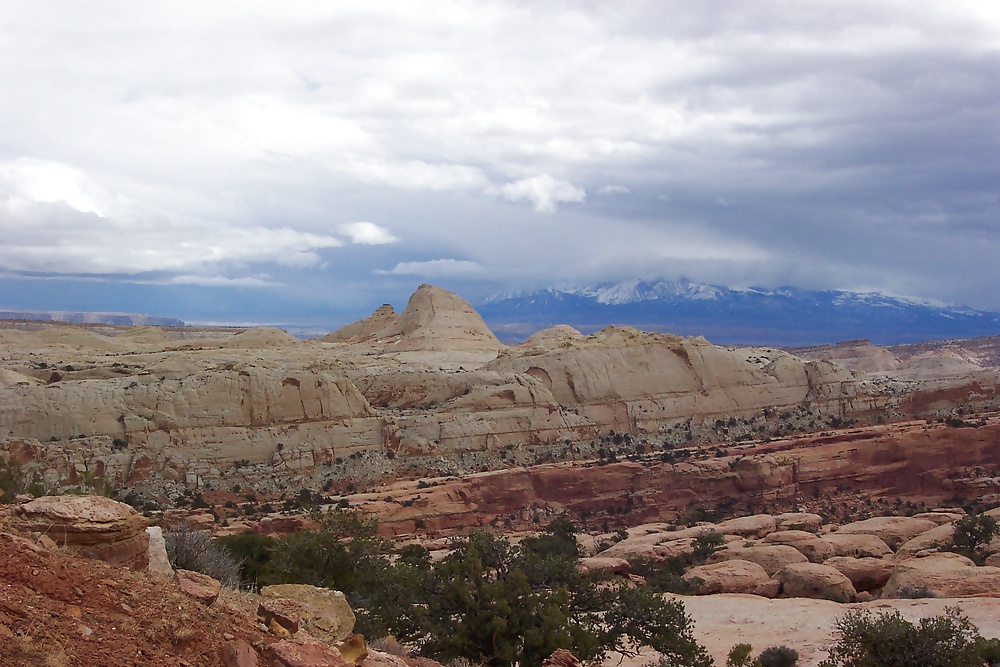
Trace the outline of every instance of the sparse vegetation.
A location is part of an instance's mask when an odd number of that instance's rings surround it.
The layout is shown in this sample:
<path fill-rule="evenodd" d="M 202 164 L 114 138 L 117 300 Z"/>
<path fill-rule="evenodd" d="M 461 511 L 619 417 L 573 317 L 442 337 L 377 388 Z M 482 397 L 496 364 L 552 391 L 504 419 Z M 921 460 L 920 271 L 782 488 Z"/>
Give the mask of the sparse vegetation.
<path fill-rule="evenodd" d="M 797 664 L 799 656 L 798 651 L 783 645 L 769 647 L 762 651 L 757 660 L 761 667 L 793 667 Z"/>
<path fill-rule="evenodd" d="M 174 531 L 164 532 L 164 539 L 169 561 L 172 567 L 200 572 L 218 580 L 224 585 L 233 587 L 238 586 L 241 580 L 241 564 L 226 545 L 212 539 L 209 530 L 196 530 L 185 524 Z"/>
<path fill-rule="evenodd" d="M 820 663 L 821 667 L 981 667 L 994 646 L 982 638 L 977 629 L 957 608 L 948 608 L 944 615 L 920 619 L 917 625 L 905 620 L 898 611 L 876 615 L 869 611 L 852 611 L 836 621 L 837 641 L 830 647 L 828 659 Z"/>
<path fill-rule="evenodd" d="M 995 536 L 1000 534 L 1000 528 L 996 519 L 986 514 L 978 514 L 960 518 L 955 524 L 953 537 L 947 549 L 965 556 L 971 559 L 978 565 L 983 565 L 990 554 L 987 550 L 988 546 Z"/>

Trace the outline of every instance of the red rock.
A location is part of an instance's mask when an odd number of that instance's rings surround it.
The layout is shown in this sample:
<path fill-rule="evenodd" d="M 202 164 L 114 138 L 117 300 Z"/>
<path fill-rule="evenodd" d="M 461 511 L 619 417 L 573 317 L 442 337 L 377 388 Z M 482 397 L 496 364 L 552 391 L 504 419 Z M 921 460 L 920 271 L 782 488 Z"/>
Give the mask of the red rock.
<path fill-rule="evenodd" d="M 835 554 L 833 547 L 822 539 L 810 532 L 795 530 L 774 532 L 764 537 L 763 542 L 771 544 L 781 544 L 793 547 L 805 556 L 810 562 L 821 563 Z"/>
<path fill-rule="evenodd" d="M 699 566 L 692 568 L 684 575 L 684 579 L 690 581 L 697 577 L 703 581 L 698 592 L 704 594 L 727 593 L 752 593 L 761 585 L 769 581 L 769 576 L 763 567 L 753 562 L 735 559 L 712 564 Z"/>
<path fill-rule="evenodd" d="M 224 646 L 221 651 L 221 659 L 224 667 L 258 667 L 259 661 L 259 657 L 255 649 L 248 643 L 244 640 L 240 639 Z"/>
<path fill-rule="evenodd" d="M 580 667 L 581 663 L 571 652 L 565 649 L 557 649 L 554 653 L 543 661 L 542 667 Z"/>
<path fill-rule="evenodd" d="M 772 599 L 776 598 L 781 594 L 782 582 L 772 579 L 759 585 L 753 592 L 752 594 Z"/>
<path fill-rule="evenodd" d="M 221 592 L 221 583 L 208 575 L 188 570 L 178 569 L 174 573 L 174 579 L 180 591 L 192 597 L 206 605 L 214 604 Z"/>
<path fill-rule="evenodd" d="M 282 640 L 270 646 L 268 652 L 273 660 L 281 667 L 353 667 L 344 660 L 337 649 L 310 637 L 304 637 L 300 635 L 290 640 Z"/>
<path fill-rule="evenodd" d="M 892 561 L 874 558 L 856 558 L 840 556 L 836 556 L 827 560 L 823 564 L 833 567 L 849 578 L 857 591 L 870 591 L 884 586 L 894 570 L 894 565 Z"/>
<path fill-rule="evenodd" d="M 274 599 L 262 599 L 259 603 L 257 613 L 267 627 L 271 627 L 272 620 L 286 630 L 289 635 L 293 635 L 298 631 L 300 622 L 299 605 L 289 600 L 278 598 Z"/>

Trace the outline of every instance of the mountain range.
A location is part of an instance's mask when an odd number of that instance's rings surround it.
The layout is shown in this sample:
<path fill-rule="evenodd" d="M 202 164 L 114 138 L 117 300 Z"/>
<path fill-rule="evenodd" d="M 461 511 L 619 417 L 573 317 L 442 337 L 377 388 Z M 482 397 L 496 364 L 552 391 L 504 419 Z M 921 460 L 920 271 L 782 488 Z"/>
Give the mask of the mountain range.
<path fill-rule="evenodd" d="M 537 331 L 556 324 L 568 324 L 587 334 L 611 324 L 632 326 L 645 330 L 704 336 L 713 343 L 782 346 L 816 345 L 863 338 L 879 344 L 896 344 L 946 338 L 964 338 L 1000 334 L 1000 313 L 869 292 L 864 293 L 836 290 L 806 290 L 792 287 L 768 288 L 733 288 L 684 280 L 637 280 L 564 288 L 549 288 L 531 292 L 492 294 L 476 307 L 503 342 L 516 343 Z"/>

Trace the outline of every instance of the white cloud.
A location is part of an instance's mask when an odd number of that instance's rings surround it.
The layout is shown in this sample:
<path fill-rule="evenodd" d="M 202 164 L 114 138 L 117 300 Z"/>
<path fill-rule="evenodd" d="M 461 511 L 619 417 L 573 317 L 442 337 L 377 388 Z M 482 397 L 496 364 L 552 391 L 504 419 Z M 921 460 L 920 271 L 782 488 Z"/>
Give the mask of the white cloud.
<path fill-rule="evenodd" d="M 211 286 L 218 287 L 280 287 L 284 284 L 266 278 L 256 277 L 249 277 L 231 278 L 214 275 L 210 276 L 196 275 L 182 275 L 173 277 L 168 282 L 169 284 Z"/>
<path fill-rule="evenodd" d="M 624 194 L 630 192 L 629 188 L 621 185 L 607 185 L 600 188 L 597 193 L 599 195 L 605 195 Z"/>
<path fill-rule="evenodd" d="M 554 213 L 558 203 L 583 202 L 586 197 L 586 191 L 564 180 L 558 180 L 547 174 L 521 180 L 499 187 L 499 193 L 505 198 L 513 202 L 524 201 L 532 203 L 537 212 Z"/>
<path fill-rule="evenodd" d="M 370 222 L 361 221 L 357 222 L 342 224 L 339 228 L 340 233 L 347 235 L 354 244 L 373 245 L 380 245 L 398 242 L 399 239 L 392 235 L 388 229 Z"/>
<path fill-rule="evenodd" d="M 409 275 L 430 278 L 472 279 L 485 277 L 487 273 L 485 267 L 474 261 L 449 259 L 437 259 L 428 261 L 406 262 L 400 262 L 392 270 L 375 270 L 376 273 L 384 275 Z"/>

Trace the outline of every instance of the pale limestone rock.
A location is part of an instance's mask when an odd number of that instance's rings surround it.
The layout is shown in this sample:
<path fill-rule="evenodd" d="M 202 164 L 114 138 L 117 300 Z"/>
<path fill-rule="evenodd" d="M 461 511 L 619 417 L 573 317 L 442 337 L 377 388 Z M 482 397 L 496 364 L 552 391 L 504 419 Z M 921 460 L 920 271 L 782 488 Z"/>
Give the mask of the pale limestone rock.
<path fill-rule="evenodd" d="M 151 526 L 146 528 L 146 532 L 149 540 L 149 564 L 147 569 L 151 573 L 165 578 L 169 578 L 173 576 L 173 569 L 170 564 L 166 548 L 165 540 L 161 526 Z"/>
<path fill-rule="evenodd" d="M 301 627 L 311 634 L 326 641 L 337 642 L 347 639 L 353 631 L 355 620 L 355 615 L 341 592 L 302 584 L 280 584 L 261 588 L 261 597 L 265 599 L 284 599 L 298 604 Z"/>

